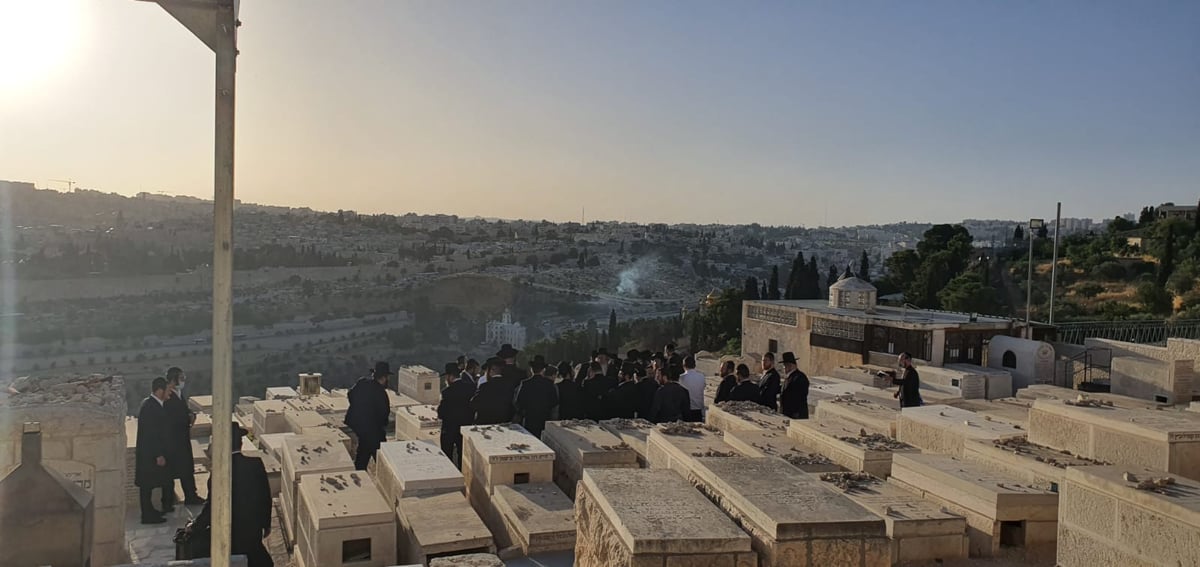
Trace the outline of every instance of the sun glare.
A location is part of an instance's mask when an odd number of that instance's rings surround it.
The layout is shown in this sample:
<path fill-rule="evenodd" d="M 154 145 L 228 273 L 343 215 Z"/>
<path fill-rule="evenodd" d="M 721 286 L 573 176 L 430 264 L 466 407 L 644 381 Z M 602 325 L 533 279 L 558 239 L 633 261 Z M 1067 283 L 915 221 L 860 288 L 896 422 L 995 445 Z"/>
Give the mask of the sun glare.
<path fill-rule="evenodd" d="M 0 91 L 8 92 L 37 86 L 40 82 L 52 77 L 78 50 L 82 15 L 85 8 L 83 0 L 0 0 Z"/>

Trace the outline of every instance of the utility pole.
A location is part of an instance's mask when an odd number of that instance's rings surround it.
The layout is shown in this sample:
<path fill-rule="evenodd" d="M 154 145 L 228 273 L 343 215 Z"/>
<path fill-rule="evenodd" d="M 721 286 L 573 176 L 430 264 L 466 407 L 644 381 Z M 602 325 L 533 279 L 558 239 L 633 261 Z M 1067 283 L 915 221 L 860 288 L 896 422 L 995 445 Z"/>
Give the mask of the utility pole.
<path fill-rule="evenodd" d="M 215 53 L 214 196 L 213 226 L 214 230 L 212 280 L 212 384 L 213 404 L 211 490 L 209 497 L 212 507 L 211 555 L 213 567 L 229 567 L 231 556 L 231 504 L 232 416 L 232 309 L 235 85 L 239 0 L 149 0 L 158 4 Z"/>
<path fill-rule="evenodd" d="M 1027 288 L 1026 321 L 1026 326 L 1027 338 L 1032 339 L 1031 314 L 1032 296 L 1033 259 L 1035 231 L 1044 225 L 1043 219 L 1030 219 L 1028 227 L 1027 237 L 1029 241 L 1028 265 Z"/>
<path fill-rule="evenodd" d="M 1054 321 L 1054 307 L 1056 283 L 1056 275 L 1061 219 L 1061 202 L 1057 202 L 1057 207 L 1055 227 L 1052 272 L 1049 303 L 1049 324 L 1053 325 Z"/>

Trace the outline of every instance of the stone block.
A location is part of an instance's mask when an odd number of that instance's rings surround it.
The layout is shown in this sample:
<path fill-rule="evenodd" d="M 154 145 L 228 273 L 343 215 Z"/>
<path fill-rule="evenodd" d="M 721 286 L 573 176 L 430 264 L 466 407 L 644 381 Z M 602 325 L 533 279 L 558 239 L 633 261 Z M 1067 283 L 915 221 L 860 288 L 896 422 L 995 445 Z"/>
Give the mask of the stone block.
<path fill-rule="evenodd" d="M 845 470 L 821 454 L 812 452 L 799 443 L 787 436 L 785 432 L 777 431 L 761 430 L 757 431 L 727 431 L 723 436 L 724 441 L 737 452 L 748 457 L 779 457 L 803 471 L 811 473 L 834 472 Z"/>
<path fill-rule="evenodd" d="M 575 545 L 576 533 L 573 502 L 553 483 L 538 483 L 540 484 L 500 485 L 495 487 L 492 500 L 506 534 L 505 540 L 519 547 L 525 555 L 573 549 Z"/>
<path fill-rule="evenodd" d="M 986 421 L 996 421 L 1012 425 L 1024 430 L 1028 429 L 1029 410 L 1033 401 L 1016 398 L 1001 398 L 990 400 L 965 400 L 944 404 L 961 409 L 973 412 Z"/>
<path fill-rule="evenodd" d="M 705 419 L 705 423 L 723 432 L 745 430 L 773 430 L 784 431 L 790 421 L 787 417 L 751 402 L 724 402 L 708 407 Z"/>
<path fill-rule="evenodd" d="M 285 401 L 274 399 L 257 401 L 252 404 L 252 416 L 253 432 L 255 436 L 272 433 L 282 433 L 290 431 L 284 412 L 287 408 Z"/>
<path fill-rule="evenodd" d="M 669 470 L 641 469 L 632 470 L 588 469 L 579 486 L 576 502 L 577 540 L 575 554 L 577 567 L 630 567 L 644 565 L 665 565 L 671 556 L 687 556 L 685 560 L 677 559 L 675 564 L 702 565 L 709 560 L 735 565 L 751 553 L 751 540 L 743 531 L 677 473 Z M 646 499 L 645 494 L 657 495 L 652 499 Z"/>
<path fill-rule="evenodd" d="M 836 420 L 794 420 L 788 430 L 789 436 L 803 447 L 828 458 L 834 463 L 849 470 L 866 472 L 879 478 L 885 478 L 890 474 L 893 453 L 918 452 L 919 450 L 904 443 L 881 436 L 873 437 L 862 428 Z"/>
<path fill-rule="evenodd" d="M 294 388 L 283 386 L 271 387 L 266 388 L 265 397 L 266 400 L 286 400 L 298 397 L 299 393 Z"/>
<path fill-rule="evenodd" d="M 298 524 L 295 559 L 299 567 L 340 567 L 345 566 L 388 567 L 396 563 L 396 522 L 394 510 L 385 502 L 371 479 L 362 471 L 311 474 L 303 476 L 298 484 L 299 506 L 297 520 Z"/>
<path fill-rule="evenodd" d="M 327 419 L 315 411 L 300 411 L 292 409 L 284 410 L 284 416 L 289 428 L 290 432 L 297 434 L 303 434 L 307 428 L 322 426 L 328 426 Z"/>
<path fill-rule="evenodd" d="M 299 483 L 305 475 L 354 471 L 354 463 L 342 445 L 329 438 L 297 436 L 284 438 L 281 454 L 281 502 L 283 510 L 282 522 L 289 537 L 294 541 L 296 537 Z"/>
<path fill-rule="evenodd" d="M 440 400 L 440 377 L 437 371 L 419 365 L 403 366 L 397 369 L 397 393 L 415 399 L 420 403 L 436 405 Z"/>
<path fill-rule="evenodd" d="M 616 436 L 634 450 L 638 457 L 639 465 L 645 466 L 647 462 L 646 455 L 647 451 L 646 444 L 650 433 L 656 425 L 644 419 L 625 419 L 620 418 L 600 421 L 599 425 Z"/>
<path fill-rule="evenodd" d="M 193 439 L 202 439 L 211 437 L 212 433 L 212 419 L 210 414 L 206 413 L 196 413 L 194 423 L 190 430 L 190 437 Z"/>
<path fill-rule="evenodd" d="M 464 464 L 463 474 L 468 494 L 478 490 L 489 497 L 495 485 L 553 482 L 553 464 L 555 453 L 541 441 L 518 425 L 493 425 L 489 426 L 471 426 L 462 428 L 464 440 L 463 458 Z"/>
<path fill-rule="evenodd" d="M 295 433 L 289 432 L 282 433 L 266 434 L 257 436 L 256 440 L 259 448 L 264 454 L 270 454 L 278 461 L 282 459 L 282 452 L 285 440 L 296 435 Z"/>
<path fill-rule="evenodd" d="M 1023 483 L 1020 479 L 991 471 L 983 467 L 947 455 L 927 454 L 901 454 L 894 457 L 892 481 L 901 486 L 919 492 L 924 498 L 943 505 L 952 512 L 967 517 L 971 556 L 993 557 L 998 554 L 1002 544 L 1024 548 L 1026 559 L 1035 560 L 1054 556 L 1053 535 L 1058 515 L 1057 494 Z"/>
<path fill-rule="evenodd" d="M 940 505 L 924 499 L 919 494 L 890 481 L 872 479 L 855 481 L 849 489 L 841 492 L 848 498 L 884 520 L 889 543 L 891 564 L 914 563 L 925 564 L 965 559 L 968 555 L 968 544 L 965 518 L 945 511 Z"/>
<path fill-rule="evenodd" d="M 498 556 L 488 553 L 472 553 L 445 557 L 441 557 L 430 560 L 429 567 L 504 567 L 504 563 Z M 420 567 L 420 565 L 414 565 L 408 567 Z"/>
<path fill-rule="evenodd" d="M 440 421 L 437 415 L 437 407 L 432 405 L 412 405 L 399 407 L 395 409 L 396 429 L 396 440 L 424 440 L 434 436 L 440 436 Z"/>
<path fill-rule="evenodd" d="M 1057 565 L 1061 567 L 1086 567 L 1109 566 L 1132 567 L 1160 567 L 1156 564 L 1144 561 L 1123 551 L 1104 538 L 1096 537 L 1082 530 L 1076 529 L 1064 522 L 1059 522 L 1057 534 Z"/>
<path fill-rule="evenodd" d="M 745 457 L 724 441 L 722 432 L 710 426 L 669 424 L 659 426 L 651 432 L 647 442 L 647 459 L 649 467 L 675 470 L 685 477 L 689 475 L 695 466 L 695 459 L 703 457 Z"/>
<path fill-rule="evenodd" d="M 428 443 L 413 441 L 384 442 L 375 456 L 375 477 L 381 492 L 389 504 L 394 507 L 401 498 L 450 492 L 464 492 L 464 476 L 440 449 Z"/>
<path fill-rule="evenodd" d="M 615 435 L 591 421 L 581 420 L 577 421 L 548 421 L 540 439 L 555 452 L 554 469 L 554 481 L 568 496 L 573 498 L 576 483 L 581 479 L 583 468 L 638 468 L 637 455 L 632 448 Z"/>
<path fill-rule="evenodd" d="M 967 440 L 964 444 L 963 460 L 979 464 L 991 470 L 1007 474 L 1020 479 L 1024 482 L 1056 492 L 1065 477 L 1066 469 L 1070 467 L 1102 464 L 1090 459 L 1075 456 L 1047 447 L 1030 443 L 1022 436 L 998 441 L 989 441 Z"/>
<path fill-rule="evenodd" d="M 897 423 L 900 413 L 898 408 L 868 400 L 856 398 L 840 397 L 820 402 L 816 407 L 815 417 L 820 420 L 831 418 L 857 425 L 869 432 L 896 438 Z"/>
<path fill-rule="evenodd" d="M 122 440 L 118 437 L 81 434 L 76 433 L 72 440 L 72 455 L 71 460 L 89 464 L 97 471 L 121 471 L 125 469 L 125 462 L 121 444 Z"/>
<path fill-rule="evenodd" d="M 433 557 L 462 553 L 495 553 L 495 548 L 492 536 L 475 511 L 467 502 L 464 496 L 456 491 L 438 494 L 402 498 L 396 509 L 400 528 L 400 561 L 408 563 L 425 564 Z"/>
<path fill-rule="evenodd" d="M 927 452 L 946 454 L 962 458 L 964 442 L 968 439 L 990 441 L 1026 435 L 1025 431 L 1018 427 L 1007 423 L 986 419 L 970 411 L 943 405 L 903 408 L 898 420 L 897 439 Z"/>
<path fill-rule="evenodd" d="M 187 403 L 192 412 L 212 414 L 213 398 L 211 395 L 187 396 Z"/>
<path fill-rule="evenodd" d="M 764 567 L 839 565 L 891 565 L 884 522 L 880 517 L 826 486 L 814 476 L 798 470 L 781 459 L 767 458 L 698 458 L 690 476 L 692 482 L 751 535 Z M 803 557 L 795 557 L 792 551 L 803 548 L 806 552 Z"/>
<path fill-rule="evenodd" d="M 329 415 L 332 411 L 332 402 L 335 398 L 323 395 L 318 395 L 314 396 L 304 396 L 286 400 L 286 411 L 293 412 L 313 412 L 323 415 Z M 344 401 L 348 407 L 348 399 L 342 398 L 336 398 Z"/>
<path fill-rule="evenodd" d="M 320 395 L 323 391 L 321 384 L 322 374 L 318 373 L 300 373 L 298 376 L 298 392 L 302 397 L 315 396 Z"/>

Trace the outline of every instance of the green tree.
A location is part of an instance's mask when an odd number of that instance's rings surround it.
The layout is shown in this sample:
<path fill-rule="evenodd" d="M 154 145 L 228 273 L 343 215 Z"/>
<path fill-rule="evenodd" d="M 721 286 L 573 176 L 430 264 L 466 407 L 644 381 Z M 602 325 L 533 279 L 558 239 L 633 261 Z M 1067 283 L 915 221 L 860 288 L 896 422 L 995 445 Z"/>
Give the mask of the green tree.
<path fill-rule="evenodd" d="M 773 265 L 769 281 L 768 290 L 768 299 L 776 300 L 780 299 L 779 280 L 779 273 L 777 265 Z"/>
<path fill-rule="evenodd" d="M 612 352 L 616 352 L 621 344 L 616 314 L 615 309 L 611 309 L 608 325 L 607 336 L 608 336 L 607 347 Z"/>
<path fill-rule="evenodd" d="M 1017 225 L 1014 230 L 1013 235 L 1013 242 L 1018 243 L 1023 242 L 1025 237 L 1023 228 L 1021 225 Z"/>
<path fill-rule="evenodd" d="M 870 280 L 870 267 L 868 255 L 866 250 L 863 250 L 860 257 L 858 276 L 859 278 L 869 282 Z"/>
<path fill-rule="evenodd" d="M 839 276 L 839 272 L 835 265 L 830 265 L 826 277 L 825 282 L 823 287 L 826 294 L 828 293 L 828 288 L 838 281 Z"/>
<path fill-rule="evenodd" d="M 943 309 L 954 311 L 977 313 L 995 313 L 998 309 L 995 289 L 990 286 L 983 280 L 978 272 L 973 270 L 964 272 L 951 280 L 936 294 Z"/>
<path fill-rule="evenodd" d="M 743 294 L 743 298 L 747 300 L 760 300 L 758 279 L 752 276 L 746 278 Z"/>
<path fill-rule="evenodd" d="M 805 270 L 807 270 L 807 265 L 804 258 L 803 252 L 799 251 L 793 261 L 784 296 L 785 299 L 801 299 L 801 290 L 805 276 Z"/>
<path fill-rule="evenodd" d="M 1176 237 L 1173 223 L 1168 223 L 1162 251 L 1158 268 L 1156 281 L 1159 287 L 1165 287 L 1171 275 L 1174 270 Z"/>

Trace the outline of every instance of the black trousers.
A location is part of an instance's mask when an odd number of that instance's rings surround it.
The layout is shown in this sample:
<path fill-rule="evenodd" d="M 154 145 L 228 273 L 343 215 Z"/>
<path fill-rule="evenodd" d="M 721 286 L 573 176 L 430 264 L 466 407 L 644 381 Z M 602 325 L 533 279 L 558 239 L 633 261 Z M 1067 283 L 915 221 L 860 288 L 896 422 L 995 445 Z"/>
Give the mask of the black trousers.
<path fill-rule="evenodd" d="M 462 460 L 463 438 L 460 430 L 447 431 L 442 429 L 440 436 L 440 442 L 442 451 L 448 456 L 461 471 L 462 468 Z"/>
<path fill-rule="evenodd" d="M 180 475 L 179 481 L 185 498 L 198 497 L 197 488 L 194 473 Z"/>
<path fill-rule="evenodd" d="M 154 518 L 163 514 L 169 508 L 173 505 L 173 481 L 160 487 L 150 486 L 139 486 L 139 495 L 141 514 L 143 520 Z M 154 488 L 162 488 L 160 503 L 164 512 L 162 513 L 155 509 L 152 502 L 152 492 Z"/>
<path fill-rule="evenodd" d="M 374 435 L 364 436 L 359 435 L 358 444 L 355 459 L 355 466 L 357 470 L 366 470 L 370 461 L 375 455 L 379 448 L 382 442 L 382 437 Z"/>
<path fill-rule="evenodd" d="M 690 409 L 684 413 L 683 417 L 683 421 L 688 422 L 703 422 L 703 410 L 694 410 Z"/>

